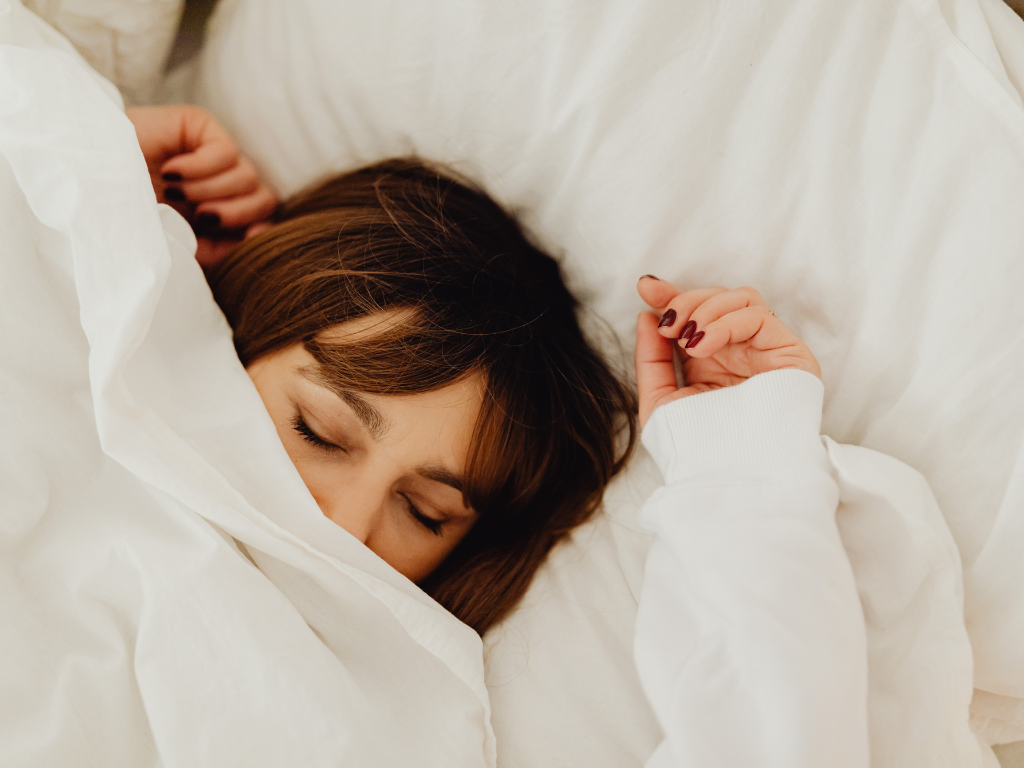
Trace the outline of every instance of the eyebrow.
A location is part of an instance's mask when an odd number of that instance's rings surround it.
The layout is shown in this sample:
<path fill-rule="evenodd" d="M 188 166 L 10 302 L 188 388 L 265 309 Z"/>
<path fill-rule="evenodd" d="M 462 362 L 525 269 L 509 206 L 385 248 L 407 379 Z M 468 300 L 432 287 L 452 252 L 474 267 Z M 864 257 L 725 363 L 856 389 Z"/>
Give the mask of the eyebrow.
<path fill-rule="evenodd" d="M 449 486 L 462 493 L 464 486 L 464 482 L 462 477 L 445 467 L 437 465 L 425 465 L 417 468 L 417 473 L 430 480 Z"/>
<path fill-rule="evenodd" d="M 299 369 L 302 376 L 313 383 L 328 389 L 348 404 L 351 408 L 359 421 L 375 440 L 380 440 L 390 428 L 390 424 L 381 412 L 364 398 L 354 391 L 337 386 L 320 372 L 319 368 L 311 365 Z"/>
<path fill-rule="evenodd" d="M 349 404 L 357 418 L 375 440 L 380 440 L 391 426 L 381 412 L 356 392 L 337 386 L 321 373 L 317 366 L 311 365 L 299 369 L 302 376 L 313 383 L 328 389 Z M 417 468 L 417 473 L 427 479 L 449 486 L 461 493 L 465 485 L 463 477 L 446 467 L 439 465 L 425 465 Z"/>

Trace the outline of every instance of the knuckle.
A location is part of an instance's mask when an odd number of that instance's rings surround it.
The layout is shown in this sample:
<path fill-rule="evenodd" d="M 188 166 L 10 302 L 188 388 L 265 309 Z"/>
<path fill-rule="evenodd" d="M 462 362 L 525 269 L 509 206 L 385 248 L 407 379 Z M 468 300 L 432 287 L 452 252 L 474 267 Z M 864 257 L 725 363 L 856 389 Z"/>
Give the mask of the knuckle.
<path fill-rule="evenodd" d="M 259 180 L 253 175 L 244 175 L 239 181 L 237 185 L 239 194 L 255 194 L 259 192 Z"/>

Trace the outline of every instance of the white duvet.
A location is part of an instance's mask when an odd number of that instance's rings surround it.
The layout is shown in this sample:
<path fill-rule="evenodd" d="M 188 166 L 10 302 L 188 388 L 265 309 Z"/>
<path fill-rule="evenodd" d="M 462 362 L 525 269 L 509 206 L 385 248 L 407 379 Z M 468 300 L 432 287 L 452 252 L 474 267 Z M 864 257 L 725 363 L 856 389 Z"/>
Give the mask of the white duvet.
<path fill-rule="evenodd" d="M 294 471 L 231 347 L 229 333 L 191 256 L 193 236 L 176 214 L 156 206 L 132 130 L 109 91 L 47 28 L 9 0 L 0 0 L 0 616 L 0 765 L 330 765 L 641 765 L 663 736 L 631 666 L 632 631 L 649 538 L 636 528 L 635 508 L 660 481 L 643 454 L 610 492 L 604 514 L 555 553 L 520 610 L 488 639 L 487 688 L 479 640 L 320 513 Z M 1022 230 L 1009 202 L 1024 189 L 1017 146 L 1023 134 L 1012 80 L 993 78 L 922 0 L 864 17 L 903 33 L 896 60 L 925 67 L 935 90 L 898 129 L 931 124 L 930 153 L 881 185 L 874 176 L 899 158 L 884 140 L 854 162 L 814 144 L 815 133 L 783 146 L 818 159 L 811 171 L 845 178 L 862 208 L 792 192 L 778 211 L 751 207 L 737 178 L 756 186 L 786 175 L 773 152 L 726 142 L 681 189 L 695 199 L 673 201 L 672 210 L 704 212 L 690 227 L 658 227 L 667 210 L 631 207 L 613 173 L 658 165 L 658 156 L 617 154 L 629 123 L 596 132 L 567 109 L 550 151 L 579 139 L 591 156 L 524 154 L 501 134 L 502 111 L 449 110 L 444 90 L 423 91 L 392 48 L 400 79 L 428 106 L 411 111 L 429 124 L 430 108 L 476 127 L 461 150 L 500 175 L 506 198 L 529 210 L 545 239 L 564 249 L 575 281 L 587 287 L 586 257 L 596 259 L 589 294 L 624 332 L 634 270 L 695 281 L 768 283 L 776 307 L 808 338 L 826 368 L 825 431 L 902 457 L 925 474 L 864 448 L 828 444 L 842 503 L 837 520 L 860 590 L 868 634 L 870 740 L 873 765 L 983 765 L 994 758 L 967 727 L 973 665 L 988 693 L 976 698 L 975 727 L 993 741 L 1021 738 L 1012 722 L 1021 685 L 1019 576 L 1022 520 L 1017 458 L 1021 434 L 1019 296 Z M 262 165 L 299 183 L 320 150 L 322 167 L 412 148 L 450 160 L 455 152 L 428 152 L 438 126 L 407 136 L 362 101 L 368 150 L 346 154 L 328 149 L 333 123 L 307 115 L 306 134 L 291 133 L 270 77 L 260 107 L 280 112 L 277 125 L 240 115 L 244 88 L 220 105 Z M 758 20 L 758 28 L 809 33 L 835 19 L 796 6 Z M 733 7 L 721 46 L 763 39 Z M 741 99 L 731 123 L 739 134 L 765 111 Z M 848 42 L 863 60 L 879 52 L 854 46 L 872 27 L 846 17 Z M 830 243 L 850 261 L 813 266 L 808 254 Z M 484 27 L 512 53 L 524 26 Z M 373 25 L 354 16 L 343 30 L 368 40 Z M 228 22 L 234 3 L 220 17 L 221 55 L 231 50 Z M 566 58 L 548 61 L 552 102 Z M 966 624 L 959 560 L 970 565 Z M 761 73 L 782 66 L 755 47 Z M 545 181 L 559 178 L 565 193 L 544 198 Z M 525 62 L 506 93 L 532 81 Z M 436 62 L 465 63 L 454 43 Z M 653 73 L 669 66 L 656 57 L 637 60 Z M 738 60 L 731 93 L 744 93 Z M 886 215 L 894 199 L 906 207 L 899 218 Z M 601 48 L 612 62 L 630 47 Z M 279 12 L 302 14 L 308 6 L 291 2 Z M 775 242 L 769 257 L 743 255 Z M 640 115 L 655 102 L 633 95 Z M 292 92 L 296 116 L 307 93 Z M 268 35 L 303 29 L 279 23 Z M 393 41 L 406 29 L 391 17 Z M 471 48 L 484 38 L 456 35 Z"/>
<path fill-rule="evenodd" d="M 403 0 L 363 3 L 340 0 L 222 0 L 200 68 L 201 98 L 237 136 L 244 149 L 286 194 L 324 172 L 407 151 L 454 163 L 515 209 L 548 248 L 562 257 L 573 284 L 628 343 L 639 304 L 631 294 L 637 275 L 649 272 L 684 285 L 754 285 L 821 360 L 826 388 L 823 430 L 832 438 L 892 455 L 922 473 L 937 499 L 963 564 L 964 608 L 973 659 L 975 724 L 993 744 L 1024 739 L 1024 453 L 1024 301 L 1024 105 L 1024 23 L 999 0 L 866 0 L 862 2 L 707 0 L 524 0 L 499 6 L 452 0 L 423 5 Z M 635 680 L 630 641 L 647 541 L 635 529 L 635 510 L 652 486 L 641 459 L 606 497 L 606 515 L 551 557 L 520 611 L 486 638 L 493 721 L 509 765 L 572 764 L 611 766 L 641 759 L 660 739 Z M 892 737 L 910 743 L 918 732 L 910 727 Z M 565 647 L 586 663 L 565 665 Z M 914 711 L 910 698 L 894 710 Z"/>
<path fill-rule="evenodd" d="M 7 0 L 0 4 L 0 457 L 0 764 L 5 766 L 494 765 L 495 756 L 478 638 L 321 514 L 295 472 L 231 345 L 230 333 L 193 258 L 195 242 L 185 221 L 156 203 L 132 127 L 109 92 L 72 54 L 49 49 L 55 37 L 38 20 Z"/>

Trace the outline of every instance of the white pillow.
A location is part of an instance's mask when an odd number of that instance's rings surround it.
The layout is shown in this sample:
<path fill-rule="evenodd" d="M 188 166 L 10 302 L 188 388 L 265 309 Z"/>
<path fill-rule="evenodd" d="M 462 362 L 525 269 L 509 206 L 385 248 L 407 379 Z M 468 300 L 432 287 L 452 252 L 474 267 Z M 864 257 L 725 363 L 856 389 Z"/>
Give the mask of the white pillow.
<path fill-rule="evenodd" d="M 923 473 L 934 491 L 961 554 L 977 687 L 1005 696 L 1024 697 L 1024 561 L 1018 555 L 1024 545 L 1024 404 L 1019 383 L 1024 374 L 1024 215 L 1024 117 L 1019 88 L 1024 37 L 1021 21 L 996 0 L 884 0 L 856 3 L 635 0 L 625 3 L 572 0 L 524 0 L 514 3 L 299 0 L 224 0 L 212 21 L 201 73 L 201 97 L 284 195 L 325 174 L 392 155 L 413 153 L 445 162 L 477 178 L 498 200 L 518 211 L 537 239 L 562 259 L 573 288 L 629 342 L 640 305 L 632 286 L 646 272 L 688 286 L 753 284 L 819 357 L 826 386 L 824 430 L 833 438 L 890 453 Z M 541 572 L 523 610 L 508 621 L 511 638 L 527 620 L 563 641 L 526 647 L 531 661 L 514 677 L 523 693 L 501 698 L 517 685 L 499 675 L 491 689 L 499 740 L 530 753 L 537 729 L 517 728 L 531 702 L 563 684 L 567 701 L 599 701 L 613 713 L 606 730 L 570 735 L 582 750 L 615 744 L 633 755 L 657 735 L 634 726 L 647 715 L 630 691 L 630 595 L 642 557 L 641 538 L 618 544 L 633 499 L 609 506 L 611 533 L 591 548 L 583 531 Z M 602 573 L 615 599 L 596 588 L 593 602 L 572 609 L 571 567 Z M 587 676 L 568 672 L 576 641 L 588 643 Z"/>
<path fill-rule="evenodd" d="M 65 35 L 93 68 L 118 87 L 129 105 L 147 103 L 152 99 L 160 82 L 175 37 L 185 0 L 25 0 L 25 6 Z"/>

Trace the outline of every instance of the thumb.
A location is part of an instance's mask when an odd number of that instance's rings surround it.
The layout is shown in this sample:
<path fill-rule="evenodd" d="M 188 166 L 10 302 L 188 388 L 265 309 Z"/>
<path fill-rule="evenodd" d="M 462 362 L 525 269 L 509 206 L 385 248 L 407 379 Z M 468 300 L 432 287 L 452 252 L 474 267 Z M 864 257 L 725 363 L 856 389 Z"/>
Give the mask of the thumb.
<path fill-rule="evenodd" d="M 673 341 L 660 335 L 657 328 L 658 316 L 645 311 L 639 315 L 637 321 L 637 337 L 635 361 L 639 399 L 639 419 L 641 427 L 645 425 L 651 414 L 658 404 L 678 390 L 678 384 L 675 371 L 673 355 Z"/>

